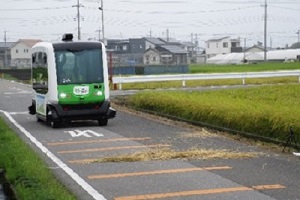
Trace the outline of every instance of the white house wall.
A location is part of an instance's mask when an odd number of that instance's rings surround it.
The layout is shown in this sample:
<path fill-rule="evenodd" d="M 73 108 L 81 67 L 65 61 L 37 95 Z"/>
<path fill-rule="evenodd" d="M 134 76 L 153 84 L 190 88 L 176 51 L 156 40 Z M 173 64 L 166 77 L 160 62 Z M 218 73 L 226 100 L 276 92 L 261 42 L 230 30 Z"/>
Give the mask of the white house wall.
<path fill-rule="evenodd" d="M 19 43 L 17 44 L 13 47 L 11 49 L 11 59 L 30 59 L 31 57 L 30 48 L 31 50 L 31 48 L 27 46 L 23 43 Z"/>
<path fill-rule="evenodd" d="M 227 54 L 231 53 L 231 41 L 230 37 L 220 40 L 212 41 L 208 41 L 206 45 L 206 53 L 208 56 L 210 58 L 217 55 L 223 54 Z M 227 47 L 223 47 L 223 43 L 226 43 L 226 41 L 228 45 Z"/>
<path fill-rule="evenodd" d="M 152 50 L 148 50 L 144 55 L 144 64 L 156 64 L 154 65 L 160 64 L 161 60 L 160 62 L 160 57 L 158 53 Z"/>
<path fill-rule="evenodd" d="M 30 67 L 31 63 L 31 48 L 26 45 L 23 43 L 19 43 L 17 44 L 11 48 L 11 61 L 10 65 L 13 67 L 18 67 L 25 68 Z"/>

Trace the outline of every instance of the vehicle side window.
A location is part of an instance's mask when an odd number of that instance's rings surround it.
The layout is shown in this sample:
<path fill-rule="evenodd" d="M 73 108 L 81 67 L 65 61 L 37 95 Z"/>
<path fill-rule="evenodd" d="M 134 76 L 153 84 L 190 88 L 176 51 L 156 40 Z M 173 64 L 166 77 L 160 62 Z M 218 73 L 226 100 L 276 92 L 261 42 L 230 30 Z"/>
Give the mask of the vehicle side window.
<path fill-rule="evenodd" d="M 32 54 L 32 81 L 33 89 L 37 91 L 35 92 L 42 94 L 46 94 L 48 91 L 48 74 L 47 70 L 48 66 L 47 61 L 47 54 L 43 52 L 36 52 Z"/>

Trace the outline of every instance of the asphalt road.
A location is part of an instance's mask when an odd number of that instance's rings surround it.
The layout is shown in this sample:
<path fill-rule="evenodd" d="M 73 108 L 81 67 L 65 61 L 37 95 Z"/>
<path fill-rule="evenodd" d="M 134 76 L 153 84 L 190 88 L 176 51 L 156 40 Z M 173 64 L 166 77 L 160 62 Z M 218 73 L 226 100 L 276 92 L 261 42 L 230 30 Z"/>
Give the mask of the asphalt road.
<path fill-rule="evenodd" d="M 0 106 L 1 114 L 8 122 L 12 124 L 18 135 L 34 149 L 38 152 L 60 180 L 82 200 L 99 199 L 129 200 L 148 199 L 197 200 L 201 199 L 210 200 L 216 199 L 221 200 L 245 199 L 250 200 L 267 200 L 272 199 L 293 200 L 300 199 L 300 159 L 289 153 L 283 153 L 256 146 L 251 143 L 229 137 L 224 133 L 209 133 L 200 128 L 189 126 L 183 123 L 176 122 L 117 107 L 117 118 L 109 121 L 107 127 L 100 127 L 93 121 L 73 123 L 54 130 L 45 123 L 36 122 L 35 116 L 28 115 L 27 108 L 31 103 L 32 91 L 28 86 L 0 79 Z M 256 158 L 240 159 L 187 160 L 177 159 L 162 161 L 132 162 L 110 162 L 106 163 L 90 162 L 96 159 L 104 157 L 127 153 L 133 153 L 153 149 L 165 148 L 166 147 L 179 151 L 195 148 L 233 151 L 234 152 L 253 152 L 258 154 Z M 122 94 L 112 92 L 113 96 Z"/>

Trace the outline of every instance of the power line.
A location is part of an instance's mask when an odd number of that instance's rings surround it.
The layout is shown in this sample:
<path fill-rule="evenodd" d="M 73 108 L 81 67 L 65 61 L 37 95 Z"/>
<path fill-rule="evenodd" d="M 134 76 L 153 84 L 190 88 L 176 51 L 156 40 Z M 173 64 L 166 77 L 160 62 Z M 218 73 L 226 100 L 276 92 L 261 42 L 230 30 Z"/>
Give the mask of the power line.
<path fill-rule="evenodd" d="M 151 11 L 145 12 L 138 10 L 139 11 L 129 10 L 120 10 L 106 9 L 106 11 L 114 12 L 125 13 L 143 14 L 177 14 L 190 14 L 207 13 L 223 12 L 232 11 L 237 11 L 242 10 L 259 7 L 260 6 L 250 6 L 246 7 L 240 7 L 227 9 L 209 10 L 190 11 L 176 11 L 172 12 L 160 11 Z M 98 9 L 96 8 L 87 6 L 86 9 Z"/>
<path fill-rule="evenodd" d="M 70 8 L 69 6 L 65 6 L 61 7 L 52 7 L 36 8 L 25 8 L 9 9 L 0 9 L 0 11 L 33 11 L 48 10 L 56 10 Z"/>
<path fill-rule="evenodd" d="M 271 7 L 279 8 L 283 9 L 296 11 L 300 11 L 300 9 L 291 8 L 279 6 L 269 5 Z"/>

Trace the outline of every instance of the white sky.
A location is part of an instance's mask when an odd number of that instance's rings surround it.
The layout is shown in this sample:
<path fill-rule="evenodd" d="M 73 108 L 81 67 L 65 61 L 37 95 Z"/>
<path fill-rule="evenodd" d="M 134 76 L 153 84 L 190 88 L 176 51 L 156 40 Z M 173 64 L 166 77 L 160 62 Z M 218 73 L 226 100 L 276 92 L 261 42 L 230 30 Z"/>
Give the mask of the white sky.
<path fill-rule="evenodd" d="M 247 46 L 251 46 L 259 41 L 263 43 L 264 33 L 264 0 L 145 0 L 103 0 L 104 6 L 105 36 L 110 39 L 129 38 L 137 38 L 149 36 L 151 31 L 153 37 L 166 37 L 166 30 L 169 29 L 170 36 L 181 41 L 191 41 L 191 33 L 197 36 L 200 46 L 204 47 L 204 41 L 216 37 L 230 36 L 234 38 L 240 37 L 243 45 L 244 38 L 246 38 Z M 77 8 L 72 6 L 77 4 L 77 0 L 1 0 L 0 15 L 0 41 L 3 41 L 5 30 L 7 33 L 7 41 L 14 41 L 32 38 L 52 41 L 60 39 L 62 34 L 68 32 L 72 32 L 77 38 Z M 283 47 L 287 44 L 290 45 L 298 41 L 298 35 L 297 33 L 300 29 L 300 0 L 268 0 L 268 46 L 277 47 Z M 99 0 L 80 0 L 80 4 L 84 6 L 80 9 L 81 13 L 81 29 L 82 39 L 94 38 L 98 40 L 99 36 L 97 30 L 101 29 L 101 11 L 97 9 L 101 5 Z"/>

